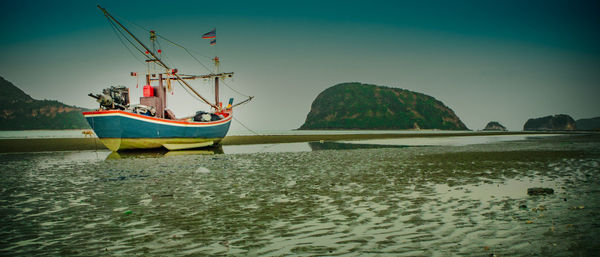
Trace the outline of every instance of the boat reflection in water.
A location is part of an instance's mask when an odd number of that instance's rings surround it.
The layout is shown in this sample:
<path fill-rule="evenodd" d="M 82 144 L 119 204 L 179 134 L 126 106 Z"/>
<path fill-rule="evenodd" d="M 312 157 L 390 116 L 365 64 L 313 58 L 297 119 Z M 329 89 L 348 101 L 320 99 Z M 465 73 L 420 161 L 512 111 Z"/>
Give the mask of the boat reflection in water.
<path fill-rule="evenodd" d="M 393 145 L 371 144 L 350 143 L 340 142 L 326 141 L 324 142 L 292 143 L 270 144 L 242 145 L 227 145 L 225 151 L 221 145 L 205 148 L 193 150 L 187 150 L 169 151 L 166 149 L 143 149 L 112 152 L 107 156 L 106 160 L 145 158 L 159 158 L 172 156 L 191 155 L 232 154 L 243 154 L 267 152 L 303 152 L 310 151 L 333 150 L 371 149 L 390 148 L 399 148 L 414 147 L 416 146 Z"/>
<path fill-rule="evenodd" d="M 125 151 L 113 152 L 109 154 L 106 158 L 106 160 L 126 159 L 147 158 L 159 158 L 172 156 L 191 155 L 207 155 L 222 154 L 224 153 L 221 145 L 216 146 L 204 148 L 196 150 L 189 150 L 169 151 L 165 149 L 159 149 L 137 150 Z"/>

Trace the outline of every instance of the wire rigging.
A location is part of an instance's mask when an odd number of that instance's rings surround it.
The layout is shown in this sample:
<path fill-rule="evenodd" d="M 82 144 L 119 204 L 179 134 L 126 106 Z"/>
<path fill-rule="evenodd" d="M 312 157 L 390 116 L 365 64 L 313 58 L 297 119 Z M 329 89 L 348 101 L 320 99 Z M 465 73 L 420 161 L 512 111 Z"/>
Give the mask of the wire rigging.
<path fill-rule="evenodd" d="M 157 34 L 157 36 L 170 43 L 174 45 L 183 49 L 187 49 L 187 48 L 170 40 L 163 36 L 159 34 L 158 36 Z M 199 55 L 203 57 L 208 59 L 212 59 L 212 58 L 199 53 L 199 52 L 196 51 L 192 49 L 191 51 L 195 52 Z"/>
<path fill-rule="evenodd" d="M 214 72 L 195 56 L 190 52 L 193 51 L 197 53 L 201 56 L 208 59 L 212 59 L 193 50 L 191 50 L 179 44 L 174 42 L 163 36 L 159 34 L 155 34 L 160 38 L 175 46 L 176 46 L 182 49 L 205 69 L 210 73 Z M 150 58 L 146 52 L 140 49 L 124 34 L 122 30 L 119 30 L 114 22 L 107 17 L 106 17 L 111 25 L 114 31 L 118 31 L 121 36 L 127 40 L 132 46 L 146 58 Z M 121 20 L 133 25 L 144 31 L 150 32 L 152 31 L 136 23 L 124 18 L 116 16 Z M 251 98 L 251 97 L 238 91 L 230 86 L 222 79 L 222 83 L 228 88 L 234 92 L 242 96 Z M 181 81 L 177 80 L 177 81 L 186 91 L 188 93 L 198 100 L 202 100 L 201 98 L 192 94 L 189 90 Z M 139 61 L 143 63 L 143 61 L 140 61 L 126 44 L 122 40 L 117 33 L 117 36 L 121 42 L 134 57 Z M 160 41 L 156 40 L 159 49 L 163 49 L 162 48 Z M 161 64 L 160 64 L 164 68 L 168 68 Z M 162 55 L 160 59 L 163 59 Z"/>
<path fill-rule="evenodd" d="M 262 135 L 249 128 L 244 124 L 240 121 L 234 116 L 233 119 L 246 129 L 254 134 L 258 136 L 260 136 Z"/>
<path fill-rule="evenodd" d="M 156 34 L 157 36 L 158 37 L 172 44 L 185 50 L 188 55 L 189 55 L 205 68 L 208 72 L 213 72 L 208 67 L 194 56 L 189 49 L 179 44 L 172 41 L 165 37 L 160 34 Z M 119 19 L 129 23 L 139 28 L 148 32 L 150 31 L 150 30 L 138 24 L 121 17 L 114 15 L 115 16 L 119 18 Z M 193 50 L 192 50 L 203 57 L 209 59 L 213 59 L 209 57 L 201 54 Z"/>
<path fill-rule="evenodd" d="M 134 54 L 132 50 L 128 47 L 126 43 L 123 41 L 122 36 L 124 37 L 123 33 L 119 30 L 117 29 L 115 24 L 107 17 L 112 29 L 116 36 L 123 45 L 132 56 L 138 61 L 143 64 L 144 64 L 143 60 L 140 60 L 137 55 Z M 134 44 L 125 37 L 125 39 L 129 41 L 130 44 L 137 50 L 141 52 Z"/>
<path fill-rule="evenodd" d="M 117 30 L 122 36 L 124 38 L 139 52 L 144 56 L 147 57 L 147 55 L 144 51 L 139 48 L 138 48 L 137 44 L 133 43 L 123 32 L 122 30 L 117 29 Z M 109 18 L 109 21 L 113 27 L 113 28 L 117 28 L 115 24 Z"/>
<path fill-rule="evenodd" d="M 211 70 L 205 65 L 189 52 L 187 48 L 183 48 L 188 54 L 200 64 L 209 72 L 211 72 Z"/>
<path fill-rule="evenodd" d="M 249 97 L 249 95 L 244 94 L 238 91 L 231 87 L 223 80 L 222 83 L 231 90 L 242 96 L 247 97 Z"/>

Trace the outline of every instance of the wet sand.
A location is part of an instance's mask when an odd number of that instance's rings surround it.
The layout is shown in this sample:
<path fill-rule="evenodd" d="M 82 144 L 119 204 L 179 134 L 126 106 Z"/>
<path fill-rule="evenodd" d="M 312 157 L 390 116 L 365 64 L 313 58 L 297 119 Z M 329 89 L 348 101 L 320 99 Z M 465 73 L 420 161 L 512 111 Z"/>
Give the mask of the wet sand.
<path fill-rule="evenodd" d="M 0 160 L 0 186 L 2 194 L 0 212 L 0 255 L 115 256 L 145 255 L 152 256 L 467 256 L 594 256 L 600 249 L 600 135 L 569 135 L 553 137 L 538 137 L 525 140 L 461 146 L 344 149 L 331 151 L 322 145 L 310 152 L 290 152 L 206 155 L 156 156 L 143 155 L 120 159 L 106 159 L 94 151 L 3 154 Z M 527 196 L 528 187 L 547 187 L 555 189 L 553 195 Z"/>
<path fill-rule="evenodd" d="M 411 138 L 440 137 L 496 135 L 519 135 L 542 134 L 555 134 L 559 132 L 467 132 L 445 133 L 421 133 L 399 134 L 395 133 L 369 134 L 353 134 L 349 131 L 348 134 L 299 135 L 263 135 L 241 136 L 227 136 L 222 142 L 223 145 L 269 144 L 282 143 L 305 142 L 313 142 L 322 140 L 327 141 L 350 140 L 385 139 L 390 138 Z M 97 138 L 33 138 L 31 139 L 0 139 L 0 153 L 13 152 L 31 152 L 54 151 L 93 150 L 107 149 Z"/>
<path fill-rule="evenodd" d="M 99 150 L 108 149 L 96 138 L 32 138 L 30 139 L 0 139 L 0 153 L 17 152 L 34 152 L 57 151 L 66 151 L 89 150 Z"/>

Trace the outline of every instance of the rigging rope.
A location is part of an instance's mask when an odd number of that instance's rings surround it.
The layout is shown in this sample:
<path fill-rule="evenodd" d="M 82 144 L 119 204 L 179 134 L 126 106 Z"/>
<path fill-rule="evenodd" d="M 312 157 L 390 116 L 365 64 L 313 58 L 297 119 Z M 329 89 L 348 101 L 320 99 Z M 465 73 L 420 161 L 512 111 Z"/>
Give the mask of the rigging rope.
<path fill-rule="evenodd" d="M 144 51 L 138 48 L 136 44 L 131 41 L 123 32 L 122 30 L 118 30 L 117 28 L 117 30 L 122 36 L 124 38 L 139 52 L 145 57 L 148 58 L 148 57 Z M 109 18 L 109 21 L 113 27 L 114 28 L 116 28 L 116 26 Z"/>
<path fill-rule="evenodd" d="M 205 65 L 201 62 L 194 56 L 190 53 L 188 49 L 183 47 L 183 48 L 187 53 L 207 70 L 207 71 L 212 73 L 212 71 Z"/>
<path fill-rule="evenodd" d="M 212 73 L 212 71 L 205 65 L 192 54 L 189 49 L 168 39 L 160 34 L 156 34 L 158 37 L 172 44 L 185 50 L 188 55 L 189 55 L 205 68 L 208 72 Z M 118 17 L 118 18 L 127 22 L 145 31 L 150 32 L 150 30 L 140 25 L 128 20 L 118 16 L 114 15 L 112 15 Z M 197 52 L 193 50 L 191 51 L 193 51 L 204 57 L 208 59 L 213 59 Z"/>
<path fill-rule="evenodd" d="M 231 90 L 245 97 L 249 97 L 251 96 L 242 93 L 236 90 L 231 87 L 223 80 L 222 79 L 222 83 Z"/>
<path fill-rule="evenodd" d="M 258 136 L 262 136 L 262 135 L 249 128 L 240 121 L 234 116 L 233 115 L 233 119 L 249 131 L 254 134 Z"/>
<path fill-rule="evenodd" d="M 159 34 L 160 35 L 156 35 L 159 37 L 170 43 L 183 49 L 187 49 L 187 48 L 170 40 L 163 36 Z M 192 49 L 191 51 L 195 52 L 205 58 L 209 59 L 209 60 L 213 58 L 200 54 L 199 52 L 198 52 Z"/>
<path fill-rule="evenodd" d="M 117 29 L 115 24 L 107 17 L 107 19 L 108 19 L 112 29 L 113 29 L 113 31 L 119 40 L 133 57 L 139 62 L 143 64 L 145 63 L 142 60 L 138 59 L 137 55 L 135 55 L 129 47 L 125 43 L 121 37 L 122 36 L 130 42 L 133 46 L 137 50 L 141 52 L 133 43 L 126 38 L 121 31 Z M 118 35 L 121 34 L 121 36 Z"/>
<path fill-rule="evenodd" d="M 164 63 L 173 68 L 174 66 L 170 59 L 165 54 L 164 57 L 162 53 L 160 53 L 158 54 L 160 58 Z M 160 42 L 161 41 L 156 40 L 156 44 L 158 45 L 158 49 L 162 51 L 160 52 L 164 52 L 164 50 L 161 45 Z"/>
<path fill-rule="evenodd" d="M 168 39 L 160 34 L 155 34 L 160 38 L 176 46 L 181 48 L 197 62 L 205 69 L 210 73 L 212 73 L 211 69 L 209 68 L 191 53 L 189 49 Z M 150 58 L 146 53 L 138 48 L 128 37 L 124 35 L 123 31 L 116 29 L 116 25 L 107 17 L 106 17 L 111 25 L 113 31 L 117 31 L 140 53 L 147 58 Z M 140 25 L 128 20 L 121 17 L 117 16 L 118 18 L 127 22 L 145 31 L 149 32 L 151 31 Z M 236 93 L 245 97 L 251 97 L 238 91 L 234 89 L 222 80 L 222 83 L 228 88 Z M 191 93 L 181 81 L 177 80 L 180 85 L 185 89 L 187 93 L 191 95 L 198 100 L 203 100 L 195 95 Z M 122 44 L 124 44 L 128 51 L 139 61 L 143 63 L 143 61 L 140 61 L 126 45 L 119 36 L 118 37 Z M 159 41 L 156 41 L 160 49 L 162 48 Z M 200 55 L 208 59 L 212 59 L 212 58 L 199 54 Z M 163 68 L 166 68 L 162 64 Z"/>
<path fill-rule="evenodd" d="M 201 102 L 205 102 L 201 99 L 196 95 L 189 91 L 189 89 L 184 85 L 183 84 L 180 80 L 177 79 L 177 81 L 184 90 L 194 98 L 199 101 Z"/>

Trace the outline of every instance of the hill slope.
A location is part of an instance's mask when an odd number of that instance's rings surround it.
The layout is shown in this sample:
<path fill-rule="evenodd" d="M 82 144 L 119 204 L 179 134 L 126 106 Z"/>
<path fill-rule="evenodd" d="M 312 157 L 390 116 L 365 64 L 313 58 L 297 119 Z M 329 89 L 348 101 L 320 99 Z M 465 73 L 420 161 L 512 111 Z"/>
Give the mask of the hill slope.
<path fill-rule="evenodd" d="M 579 130 L 600 130 L 600 117 L 594 117 L 596 118 L 581 119 L 577 120 L 576 123 L 576 128 Z"/>
<path fill-rule="evenodd" d="M 66 105 L 60 102 L 52 100 L 37 100 L 32 98 L 10 82 L 0 76 L 0 130 L 19 130 L 42 129 L 75 129 L 90 128 L 81 113 L 85 109 L 73 106 Z"/>
<path fill-rule="evenodd" d="M 483 130 L 484 131 L 507 131 L 506 127 L 503 126 L 503 125 L 496 121 L 490 121 Z"/>
<path fill-rule="evenodd" d="M 466 130 L 467 128 L 451 109 L 431 96 L 402 89 L 359 83 L 340 83 L 321 92 L 313 102 L 305 122 L 299 129 L 411 129 L 415 128 L 426 129 L 461 130 Z"/>
<path fill-rule="evenodd" d="M 568 115 L 564 114 L 558 114 L 553 116 L 551 115 L 543 117 L 538 118 L 534 118 L 528 119 L 524 125 L 523 131 L 567 131 L 576 129 L 576 124 L 572 117 Z"/>

